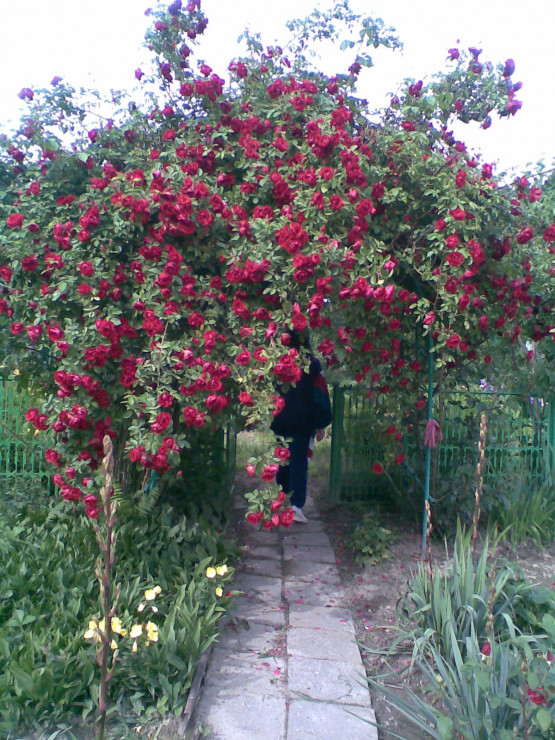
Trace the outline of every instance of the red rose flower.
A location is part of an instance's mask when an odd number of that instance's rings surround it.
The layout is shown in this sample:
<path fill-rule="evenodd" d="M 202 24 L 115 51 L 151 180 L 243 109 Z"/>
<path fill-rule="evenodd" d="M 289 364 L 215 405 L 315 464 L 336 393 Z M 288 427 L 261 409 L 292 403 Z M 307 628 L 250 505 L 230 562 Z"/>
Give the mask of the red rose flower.
<path fill-rule="evenodd" d="M 14 213 L 9 216 L 8 217 L 6 222 L 8 227 L 12 229 L 17 228 L 21 228 L 23 224 L 24 218 L 23 220 L 23 215 L 18 213 Z"/>
<path fill-rule="evenodd" d="M 458 267 L 464 260 L 464 256 L 459 252 L 455 251 L 448 254 L 445 260 L 453 267 Z"/>
<path fill-rule="evenodd" d="M 272 464 L 273 465 L 268 465 L 264 467 L 261 477 L 263 481 L 269 482 L 273 481 L 280 466 Z"/>
<path fill-rule="evenodd" d="M 532 227 L 525 227 L 516 235 L 516 240 L 518 244 L 523 245 L 527 243 L 534 237 L 534 233 Z"/>
<path fill-rule="evenodd" d="M 294 514 L 293 509 L 287 508 L 281 513 L 280 518 L 280 524 L 285 527 L 289 527 L 294 519 Z"/>

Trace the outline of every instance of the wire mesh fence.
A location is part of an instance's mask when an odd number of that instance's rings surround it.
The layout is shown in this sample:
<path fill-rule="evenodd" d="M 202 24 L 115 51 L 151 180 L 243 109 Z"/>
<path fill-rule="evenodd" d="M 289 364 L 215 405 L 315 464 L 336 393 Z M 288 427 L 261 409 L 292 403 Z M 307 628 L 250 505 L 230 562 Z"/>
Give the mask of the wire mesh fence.
<path fill-rule="evenodd" d="M 487 464 L 485 479 L 493 485 L 511 475 L 526 474 L 529 479 L 543 480 L 547 474 L 555 469 L 555 397 L 528 396 L 512 393 L 462 390 L 444 394 L 442 417 L 442 438 L 437 451 L 437 476 L 452 474 L 462 468 L 476 465 L 480 415 L 484 412 L 489 416 L 486 454 Z M 388 443 L 383 434 L 384 419 L 387 409 L 382 407 L 379 397 L 368 398 L 364 390 L 333 386 L 333 422 L 330 485 L 332 500 L 365 498 L 383 484 L 383 479 L 373 471 L 374 461 L 383 459 Z M 388 484 L 403 490 L 415 485 L 415 474 L 426 451 L 416 433 L 402 440 L 405 461 L 403 465 L 394 466 L 388 470 Z M 440 415 L 435 398 L 435 416 Z"/>
<path fill-rule="evenodd" d="M 15 480 L 48 480 L 50 476 L 49 468 L 44 459 L 45 441 L 45 433 L 34 434 L 35 429 L 29 430 L 30 425 L 25 418 L 26 411 L 34 405 L 32 392 L 28 389 L 24 388 L 13 378 L 0 379 L 0 485 L 4 486 Z"/>

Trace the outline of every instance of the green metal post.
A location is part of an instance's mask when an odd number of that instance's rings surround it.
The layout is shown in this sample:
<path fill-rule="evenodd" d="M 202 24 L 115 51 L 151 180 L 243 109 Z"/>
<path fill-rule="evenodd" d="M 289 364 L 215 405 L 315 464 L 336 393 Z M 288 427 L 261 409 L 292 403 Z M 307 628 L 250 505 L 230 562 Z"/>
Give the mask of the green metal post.
<path fill-rule="evenodd" d="M 426 554 L 427 530 L 428 519 L 427 518 L 427 508 L 426 503 L 430 501 L 430 488 L 432 451 L 430 447 L 426 447 L 426 465 L 425 474 L 424 497 L 423 525 L 422 534 L 422 559 L 424 559 Z M 429 352 L 428 359 L 428 393 L 427 416 L 428 421 L 432 418 L 433 406 L 433 373 L 434 369 L 433 346 L 431 331 L 428 335 L 428 348 Z"/>
<path fill-rule="evenodd" d="M 335 504 L 338 501 L 341 489 L 342 467 L 343 432 L 344 424 L 344 406 L 345 404 L 344 391 L 339 385 L 334 385 L 332 397 L 333 401 L 332 430 L 330 461 L 330 501 Z"/>
<path fill-rule="evenodd" d="M 550 470 L 552 478 L 555 478 L 555 394 L 553 394 L 549 400 L 551 408 L 551 412 L 549 421 L 550 425 L 549 446 L 550 446 L 549 453 Z"/>

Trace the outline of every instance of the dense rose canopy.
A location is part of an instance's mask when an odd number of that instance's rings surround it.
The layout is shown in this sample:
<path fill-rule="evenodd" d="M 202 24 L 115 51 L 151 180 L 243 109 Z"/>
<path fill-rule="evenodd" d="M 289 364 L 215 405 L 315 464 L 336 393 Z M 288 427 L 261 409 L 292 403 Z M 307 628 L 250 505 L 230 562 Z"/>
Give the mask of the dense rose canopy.
<path fill-rule="evenodd" d="M 503 115 L 515 113 L 512 59 L 497 68 L 457 49 L 449 51 L 449 70 L 428 83 L 407 83 L 405 94 L 392 102 L 379 124 L 371 123 L 354 92 L 359 68 L 370 63 L 363 53 L 353 61 L 350 74 L 327 78 L 311 69 L 302 55 L 288 60 L 279 49 L 265 49 L 251 39 L 251 56 L 231 63 L 229 85 L 205 63 L 196 68 L 191 45 L 207 24 L 197 2 L 154 12 L 149 40 L 161 80 L 157 106 L 141 112 L 134 103 L 115 121 L 88 128 L 73 148 L 55 139 L 35 96 L 27 96 L 31 113 L 19 136 L 6 149 L 12 200 L 2 206 L 0 233 L 0 320 L 22 361 L 44 388 L 43 408 L 28 411 L 28 420 L 38 430 L 50 429 L 55 440 L 45 457 L 59 470 L 55 480 L 65 498 L 83 498 L 101 459 L 103 435 L 112 436 L 136 470 L 164 474 L 179 466 L 180 453 L 198 428 L 223 426 L 232 414 L 241 414 L 245 423 L 266 423 L 281 407 L 277 384 L 297 382 L 307 359 L 283 339 L 285 330 L 309 331 L 328 368 L 360 382 L 370 394 L 397 398 L 396 410 L 384 413 L 383 428 L 407 429 L 424 409 L 425 368 L 414 338 L 430 333 L 438 362 L 451 369 L 482 358 L 481 346 L 492 331 L 514 343 L 520 334 L 536 339 L 553 336 L 553 270 L 549 270 L 555 231 L 538 184 L 522 178 L 513 186 L 497 181 L 489 164 L 480 164 L 447 129 L 453 118 L 484 123 L 495 109 Z M 250 520 L 287 523 L 290 514 L 276 515 L 274 494 L 262 491 L 252 502 Z M 373 464 L 377 473 L 404 460 L 403 431 L 395 432 L 386 458 Z M 248 473 L 272 482 L 284 450 L 280 445 Z M 393 42 L 380 27 L 362 24 L 361 39 L 370 38 L 368 27 L 388 46 Z M 47 97 L 56 111 L 64 94 L 59 85 Z"/>

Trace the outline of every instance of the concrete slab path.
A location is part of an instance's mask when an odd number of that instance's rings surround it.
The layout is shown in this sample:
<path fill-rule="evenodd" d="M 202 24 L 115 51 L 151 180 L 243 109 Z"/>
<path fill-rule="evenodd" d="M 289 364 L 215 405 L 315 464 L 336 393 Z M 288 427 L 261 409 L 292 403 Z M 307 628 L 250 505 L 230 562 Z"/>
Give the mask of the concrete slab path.
<path fill-rule="evenodd" d="M 313 502 L 309 499 L 305 508 L 309 524 L 293 523 L 289 530 L 251 531 L 248 536 L 248 549 L 233 586 L 243 592 L 236 599 L 232 613 L 225 621 L 220 638 L 213 651 L 194 720 L 211 740 L 375 740 L 378 736 L 361 658 L 350 613 L 341 606 L 341 585 L 334 553 Z"/>

